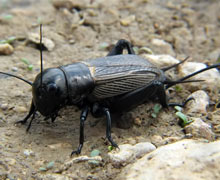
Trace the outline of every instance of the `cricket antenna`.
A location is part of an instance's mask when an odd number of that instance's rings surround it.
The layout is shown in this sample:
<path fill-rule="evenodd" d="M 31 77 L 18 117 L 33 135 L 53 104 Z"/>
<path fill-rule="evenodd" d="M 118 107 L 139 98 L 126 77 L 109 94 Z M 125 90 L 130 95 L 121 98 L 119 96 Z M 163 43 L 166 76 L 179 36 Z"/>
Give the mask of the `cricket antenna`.
<path fill-rule="evenodd" d="M 188 55 L 185 59 L 176 64 L 166 67 L 162 68 L 161 70 L 165 72 L 166 71 L 176 67 L 180 65 L 181 64 L 182 64 L 189 59 L 189 57 Z"/>
<path fill-rule="evenodd" d="M 9 76 L 14 77 L 23 81 L 28 84 L 32 86 L 33 83 L 25 79 L 15 75 L 9 73 L 1 72 L 0 73 L 1 74 L 3 74 Z"/>
<path fill-rule="evenodd" d="M 172 86 L 176 84 L 183 83 L 187 83 L 191 81 L 191 82 L 195 82 L 204 81 L 202 80 L 191 80 L 185 81 L 186 79 L 190 79 L 189 78 L 194 76 L 205 71 L 210 70 L 208 69 L 218 68 L 220 67 L 220 63 L 216 64 L 215 64 L 202 69 L 188 75 L 177 80 L 172 82 L 168 80 L 169 81 L 165 81 L 165 84 L 168 84 L 164 87 L 167 89 Z"/>
<path fill-rule="evenodd" d="M 40 53 L 41 67 L 41 78 L 40 87 L 42 87 L 43 75 L 43 57 L 42 50 L 43 52 L 42 41 L 42 24 L 40 24 Z"/>

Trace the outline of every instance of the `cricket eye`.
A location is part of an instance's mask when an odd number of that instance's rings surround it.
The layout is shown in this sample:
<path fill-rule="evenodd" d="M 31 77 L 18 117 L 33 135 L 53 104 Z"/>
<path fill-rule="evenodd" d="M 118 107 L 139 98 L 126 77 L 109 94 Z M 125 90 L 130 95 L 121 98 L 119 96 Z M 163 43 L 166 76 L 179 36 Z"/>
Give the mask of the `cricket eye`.
<path fill-rule="evenodd" d="M 52 84 L 48 84 L 47 87 L 47 92 L 52 93 L 56 92 L 57 88 L 56 84 L 54 83 L 50 83 Z"/>

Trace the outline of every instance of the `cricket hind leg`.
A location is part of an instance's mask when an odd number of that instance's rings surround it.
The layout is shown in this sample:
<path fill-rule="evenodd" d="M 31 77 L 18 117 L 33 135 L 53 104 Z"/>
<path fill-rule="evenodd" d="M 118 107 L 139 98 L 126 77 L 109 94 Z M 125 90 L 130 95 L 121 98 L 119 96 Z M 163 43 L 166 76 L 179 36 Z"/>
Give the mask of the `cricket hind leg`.
<path fill-rule="evenodd" d="M 192 97 L 189 98 L 184 101 L 185 102 L 179 103 L 168 103 L 168 106 L 172 107 L 176 106 L 185 107 L 185 105 L 190 101 L 195 99 Z"/>
<path fill-rule="evenodd" d="M 111 121 L 112 121 L 110 112 L 108 108 L 102 108 L 103 111 L 106 117 L 106 137 L 113 147 L 118 148 L 119 148 L 117 144 L 113 141 L 111 134 Z"/>
<path fill-rule="evenodd" d="M 105 116 L 106 120 L 106 137 L 113 147 L 118 148 L 118 146 L 113 140 L 111 134 L 112 119 L 111 114 L 109 108 L 107 108 L 104 106 L 98 104 L 94 104 L 92 108 L 92 111 L 91 112 L 94 117 L 100 117 Z"/>
<path fill-rule="evenodd" d="M 107 56 L 111 56 L 123 54 L 123 50 L 126 49 L 127 49 L 129 55 L 130 54 L 135 54 L 135 53 L 130 42 L 126 41 L 128 40 L 120 39 L 122 40 L 119 40 L 109 53 L 108 52 Z"/>
<path fill-rule="evenodd" d="M 184 101 L 185 102 L 179 103 L 168 103 L 167 100 L 168 102 L 166 94 L 165 89 L 162 83 L 158 83 L 159 87 L 158 85 L 159 88 L 157 90 L 157 96 L 159 99 L 160 104 L 165 108 L 172 107 L 176 106 L 185 107 L 185 105 L 190 101 L 195 99 L 192 97 L 189 98 Z"/>

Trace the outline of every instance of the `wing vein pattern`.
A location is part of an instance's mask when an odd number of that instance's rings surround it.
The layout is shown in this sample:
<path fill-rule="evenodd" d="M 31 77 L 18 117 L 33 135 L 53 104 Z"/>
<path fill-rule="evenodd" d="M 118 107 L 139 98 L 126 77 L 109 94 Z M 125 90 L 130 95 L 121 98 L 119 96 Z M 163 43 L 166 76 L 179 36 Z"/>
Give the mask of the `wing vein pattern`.
<path fill-rule="evenodd" d="M 152 64 L 148 61 L 135 55 L 120 55 L 116 58 L 113 56 L 106 57 L 101 59 L 93 59 L 95 60 L 84 62 L 93 70 L 92 75 L 94 79 L 95 84 L 96 84 L 94 89 L 92 93 L 96 98 L 101 99 L 113 97 L 127 93 L 135 90 L 150 84 L 155 80 L 156 80 L 159 75 L 158 69 Z"/>

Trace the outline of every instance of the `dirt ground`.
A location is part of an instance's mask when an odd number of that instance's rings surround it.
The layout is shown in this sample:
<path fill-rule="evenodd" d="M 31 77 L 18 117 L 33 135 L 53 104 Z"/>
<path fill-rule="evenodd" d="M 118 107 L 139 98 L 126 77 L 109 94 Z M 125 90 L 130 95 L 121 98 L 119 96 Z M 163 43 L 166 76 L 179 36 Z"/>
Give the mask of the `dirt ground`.
<path fill-rule="evenodd" d="M 0 71 L 11 72 L 32 81 L 39 72 L 40 68 L 40 54 L 36 46 L 28 41 L 28 33 L 39 33 L 39 24 L 43 23 L 43 37 L 50 39 L 54 42 L 55 46 L 52 50 L 43 52 L 44 62 L 44 68 L 55 67 L 87 59 L 105 56 L 112 45 L 122 38 L 129 40 L 136 48 L 148 47 L 156 54 L 170 54 L 180 59 L 190 55 L 191 61 L 204 62 L 210 64 L 215 64 L 220 53 L 220 1 L 216 0 L 181 0 L 177 1 L 173 0 L 134 0 L 111 1 L 97 0 L 69 1 L 56 1 L 12 0 L 8 1 L 0 0 L 0 39 L 4 40 L 12 36 L 17 38 L 12 44 L 14 48 L 13 55 L 0 55 Z M 79 121 L 80 111 L 73 107 L 68 107 L 61 110 L 60 115 L 55 122 L 46 121 L 39 113 L 29 132 L 25 131 L 27 125 L 13 125 L 16 121 L 21 120 L 28 112 L 32 96 L 30 86 L 16 79 L 0 76 L 0 165 L 0 179 L 6 176 L 10 179 L 40 179 L 44 175 L 57 172 L 64 162 L 69 160 L 71 151 L 77 148 L 79 135 Z M 179 124 L 174 109 L 162 110 L 156 119 L 151 116 L 154 103 L 142 105 L 133 111 L 134 119 L 139 118 L 141 123 L 134 123 L 130 129 L 120 129 L 114 123 L 112 130 L 113 138 L 118 144 L 133 143 L 152 140 L 156 135 L 160 136 L 168 143 L 173 140 L 184 138 L 185 134 Z M 108 149 L 108 144 L 105 140 L 105 121 L 101 119 L 95 127 L 91 125 L 97 120 L 89 115 L 85 128 L 85 142 L 81 155 L 89 155 L 94 148 L 99 150 L 103 159 L 102 165 L 94 168 L 86 162 L 77 163 L 60 173 L 67 175 L 73 179 L 114 179 L 123 167 L 119 168 L 114 168 L 107 157 Z M 220 130 L 213 127 L 219 127 L 220 114 L 211 105 L 207 114 L 195 114 L 212 125 L 216 134 L 216 139 L 220 134 Z M 172 102 L 182 102 L 190 93 L 182 84 L 183 90 L 179 92 L 171 91 L 170 96 Z M 171 45 L 169 51 L 165 48 L 153 48 L 152 39 L 162 39 Z M 213 105 L 217 102 L 219 96 L 217 89 L 207 90 Z M 27 65 L 22 62 L 21 58 L 26 59 L 33 65 L 33 70 L 28 70 Z M 45 172 L 41 169 L 46 166 L 53 161 L 54 166 Z M 25 150 L 32 151 L 28 156 Z M 172 72 L 178 77 L 177 71 Z"/>

